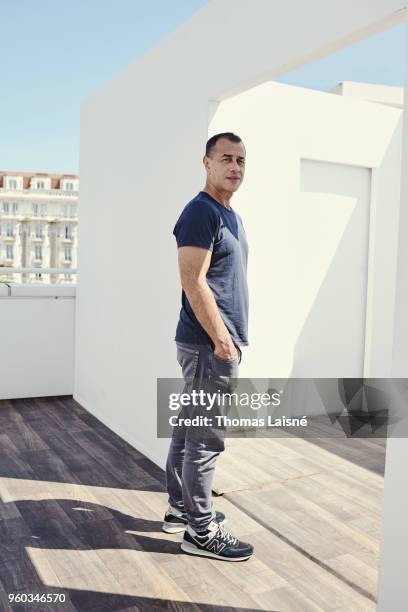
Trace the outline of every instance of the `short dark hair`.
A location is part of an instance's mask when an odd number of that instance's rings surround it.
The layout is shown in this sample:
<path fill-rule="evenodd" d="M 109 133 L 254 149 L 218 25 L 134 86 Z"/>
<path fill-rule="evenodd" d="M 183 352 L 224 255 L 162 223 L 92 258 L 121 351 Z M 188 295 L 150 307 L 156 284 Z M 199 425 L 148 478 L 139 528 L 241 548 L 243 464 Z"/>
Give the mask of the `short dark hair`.
<path fill-rule="evenodd" d="M 213 136 L 207 141 L 206 145 L 205 156 L 209 157 L 218 140 L 222 138 L 226 139 L 232 142 L 241 143 L 242 139 L 237 135 L 231 132 L 223 132 L 225 133 L 220 133 Z"/>

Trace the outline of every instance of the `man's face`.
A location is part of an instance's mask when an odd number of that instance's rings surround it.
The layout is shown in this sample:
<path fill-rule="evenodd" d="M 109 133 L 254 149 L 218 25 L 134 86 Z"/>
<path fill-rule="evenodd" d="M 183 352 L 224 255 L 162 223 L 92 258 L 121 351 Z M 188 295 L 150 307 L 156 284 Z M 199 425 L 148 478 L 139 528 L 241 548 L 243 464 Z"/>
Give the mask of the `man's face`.
<path fill-rule="evenodd" d="M 208 182 L 218 191 L 233 193 L 238 190 L 243 180 L 245 169 L 245 149 L 243 143 L 236 143 L 220 137 L 211 153 L 211 157 L 205 156 L 203 161 L 206 169 Z"/>

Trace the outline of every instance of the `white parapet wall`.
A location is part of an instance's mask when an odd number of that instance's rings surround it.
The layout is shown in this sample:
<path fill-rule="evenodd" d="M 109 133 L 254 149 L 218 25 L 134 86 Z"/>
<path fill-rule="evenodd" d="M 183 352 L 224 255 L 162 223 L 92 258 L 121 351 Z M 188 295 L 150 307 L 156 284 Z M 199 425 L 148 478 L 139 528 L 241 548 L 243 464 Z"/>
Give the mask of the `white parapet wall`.
<path fill-rule="evenodd" d="M 0 283 L 0 400 L 7 399 L 66 395 L 73 394 L 74 365 L 75 286 L 61 284 L 49 285 Z"/>
<path fill-rule="evenodd" d="M 329 92 L 344 96 L 357 98 L 361 100 L 376 102 L 397 108 L 403 108 L 404 102 L 404 92 L 403 87 L 378 85 L 379 84 L 363 83 L 346 81 L 340 83 L 329 91 Z"/>

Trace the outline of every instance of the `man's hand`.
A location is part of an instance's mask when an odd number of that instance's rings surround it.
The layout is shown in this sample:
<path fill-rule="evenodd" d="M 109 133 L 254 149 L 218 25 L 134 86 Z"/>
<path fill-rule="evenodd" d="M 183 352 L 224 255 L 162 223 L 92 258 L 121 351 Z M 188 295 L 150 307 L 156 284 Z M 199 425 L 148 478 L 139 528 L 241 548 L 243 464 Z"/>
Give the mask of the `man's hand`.
<path fill-rule="evenodd" d="M 221 359 L 230 360 L 234 359 L 238 356 L 238 352 L 234 344 L 232 342 L 224 348 L 222 344 L 218 345 L 215 346 L 214 354 L 221 358 Z"/>

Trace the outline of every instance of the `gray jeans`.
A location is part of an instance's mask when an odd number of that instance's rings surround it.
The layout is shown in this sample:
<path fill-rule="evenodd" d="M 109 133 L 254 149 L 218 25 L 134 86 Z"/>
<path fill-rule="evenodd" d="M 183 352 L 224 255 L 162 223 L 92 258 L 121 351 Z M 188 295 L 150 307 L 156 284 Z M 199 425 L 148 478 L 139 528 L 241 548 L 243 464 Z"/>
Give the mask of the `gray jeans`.
<path fill-rule="evenodd" d="M 212 504 L 212 484 L 217 457 L 225 448 L 225 429 L 221 426 L 198 428 L 182 425 L 174 427 L 166 464 L 166 479 L 169 505 L 186 511 L 189 524 L 196 530 L 204 530 L 215 516 L 215 511 Z M 177 356 L 185 382 L 184 392 L 189 392 L 193 389 L 209 391 L 231 392 L 233 388 L 233 379 L 238 377 L 238 365 L 241 360 L 241 350 L 237 346 L 238 356 L 232 360 L 226 360 L 216 356 L 210 346 L 177 342 Z M 190 406 L 183 406 L 178 415 L 178 419 L 201 414 L 214 416 L 217 412 L 216 405 L 209 414 L 204 408 L 194 409 Z"/>

